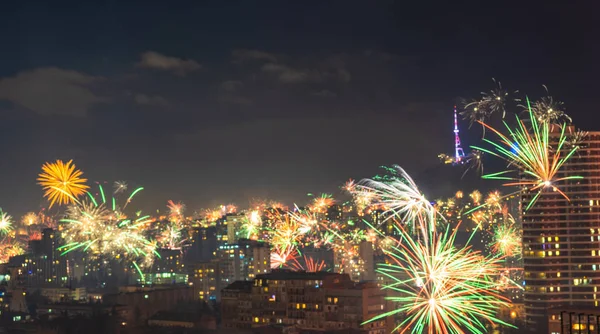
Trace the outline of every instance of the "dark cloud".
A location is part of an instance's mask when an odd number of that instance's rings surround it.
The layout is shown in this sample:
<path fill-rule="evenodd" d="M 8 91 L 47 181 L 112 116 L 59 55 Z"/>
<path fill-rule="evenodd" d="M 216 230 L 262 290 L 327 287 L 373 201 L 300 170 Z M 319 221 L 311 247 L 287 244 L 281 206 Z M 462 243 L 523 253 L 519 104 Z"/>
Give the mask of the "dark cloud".
<path fill-rule="evenodd" d="M 247 97 L 236 95 L 229 93 L 224 93 L 226 94 L 221 94 L 219 97 L 219 102 L 223 104 L 227 104 L 240 105 L 247 106 L 253 104 L 253 100 Z"/>
<path fill-rule="evenodd" d="M 221 83 L 221 89 L 228 92 L 234 92 L 238 90 L 244 86 L 243 82 L 238 80 L 229 80 Z"/>
<path fill-rule="evenodd" d="M 169 105 L 169 102 L 163 97 L 158 95 L 154 96 L 150 96 L 145 94 L 136 94 L 134 97 L 134 101 L 138 104 L 142 105 L 159 106 L 164 107 Z"/>
<path fill-rule="evenodd" d="M 337 95 L 336 93 L 326 89 L 322 89 L 322 90 L 315 92 L 312 93 L 312 95 L 325 98 L 332 98 L 337 97 Z"/>
<path fill-rule="evenodd" d="M 234 63 L 242 63 L 250 61 L 262 61 L 277 62 L 277 56 L 271 53 L 263 51 L 258 50 L 242 49 L 237 49 L 232 52 L 232 58 Z"/>
<path fill-rule="evenodd" d="M 19 72 L 13 77 L 0 79 L 0 99 L 7 100 L 18 106 L 42 115 L 56 115 L 85 116 L 95 104 L 110 102 L 109 98 L 96 95 L 90 88 L 93 84 L 102 80 L 102 78 L 71 70 L 67 70 L 54 67 L 47 67 Z"/>
<path fill-rule="evenodd" d="M 194 71 L 201 69 L 202 67 L 197 61 L 189 59 L 184 59 L 165 55 L 152 51 L 142 53 L 140 62 L 135 65 L 142 68 L 147 68 L 159 70 L 169 71 L 182 76 Z"/>

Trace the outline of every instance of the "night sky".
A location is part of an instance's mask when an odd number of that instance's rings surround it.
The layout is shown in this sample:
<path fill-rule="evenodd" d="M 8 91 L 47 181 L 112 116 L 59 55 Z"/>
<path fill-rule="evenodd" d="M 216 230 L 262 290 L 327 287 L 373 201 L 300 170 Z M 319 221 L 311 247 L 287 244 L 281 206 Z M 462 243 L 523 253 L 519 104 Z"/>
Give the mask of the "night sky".
<path fill-rule="evenodd" d="M 233 1 L 179 1 L 14 1 L 3 3 L 0 12 L 0 126 L 0 207 L 16 216 L 47 204 L 35 179 L 44 161 L 72 158 L 90 181 L 126 180 L 131 186 L 142 185 L 147 189 L 137 202 L 143 209 L 164 209 L 168 199 L 184 201 L 190 210 L 232 201 L 244 207 L 250 198 L 262 197 L 304 204 L 307 192 L 339 193 L 339 185 L 351 177 L 357 179 L 374 175 L 379 165 L 400 164 L 432 193 L 461 188 L 460 174 L 438 163 L 438 153 L 453 151 L 452 108 L 459 97 L 473 97 L 494 87 L 493 78 L 534 97 L 544 94 L 543 83 L 553 95 L 564 102 L 576 125 L 588 130 L 600 130 L 598 106 L 599 11 L 593 1 L 517 2 L 465 2 L 461 5 L 394 1 Z M 462 122 L 464 147 L 478 143 L 481 131 Z"/>

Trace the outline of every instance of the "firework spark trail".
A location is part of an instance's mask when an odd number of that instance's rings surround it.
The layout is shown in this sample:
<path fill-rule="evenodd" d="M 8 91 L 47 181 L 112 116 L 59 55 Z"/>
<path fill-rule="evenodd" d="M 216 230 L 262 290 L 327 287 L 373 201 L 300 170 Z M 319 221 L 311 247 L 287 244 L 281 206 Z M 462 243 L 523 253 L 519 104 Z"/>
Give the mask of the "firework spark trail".
<path fill-rule="evenodd" d="M 518 107 L 520 107 L 526 112 L 531 110 L 536 119 L 540 122 L 552 124 L 566 122 L 571 123 L 572 121 L 571 117 L 564 112 L 564 103 L 553 98 L 549 93 L 547 86 L 543 85 L 543 87 L 547 95 L 534 102 L 530 105 L 529 104 L 525 105 L 519 104 Z"/>
<path fill-rule="evenodd" d="M 12 220 L 12 216 L 9 215 L 0 208 L 0 235 L 6 236 L 7 235 L 13 230 Z"/>
<path fill-rule="evenodd" d="M 492 245 L 492 250 L 496 253 L 508 257 L 521 257 L 521 234 L 519 230 L 514 223 L 514 219 L 510 219 L 505 223 L 497 226 L 494 232 L 494 241 Z"/>
<path fill-rule="evenodd" d="M 485 123 L 481 122 L 484 127 L 494 132 L 500 139 L 499 144 L 488 139 L 482 140 L 491 145 L 493 150 L 477 147 L 472 147 L 507 161 L 514 169 L 484 175 L 483 179 L 493 179 L 511 181 L 504 184 L 506 186 L 523 186 L 523 191 L 536 192 L 528 204 L 525 210 L 527 210 L 534 204 L 545 189 L 550 189 L 560 194 L 566 199 L 570 201 L 569 197 L 559 188 L 558 183 L 562 181 L 580 179 L 584 177 L 576 176 L 557 177 L 557 174 L 566 161 L 576 152 L 577 147 L 565 148 L 567 138 L 565 134 L 566 125 L 562 126 L 559 133 L 556 147 L 551 146 L 551 124 L 537 121 L 530 107 L 529 112 L 532 130 L 529 130 L 523 121 L 517 117 L 518 128 L 513 129 L 505 122 L 508 135 L 503 134 Z"/>
<path fill-rule="evenodd" d="M 240 228 L 241 233 L 245 236 L 246 239 L 250 239 L 257 240 L 261 232 L 262 226 L 262 218 L 260 212 L 257 210 L 252 210 L 244 214 Z"/>
<path fill-rule="evenodd" d="M 22 225 L 27 226 L 37 225 L 39 222 L 39 218 L 37 214 L 33 212 L 27 212 L 21 219 L 21 221 Z"/>
<path fill-rule="evenodd" d="M 130 218 L 118 207 L 113 205 L 112 210 L 105 197 L 99 202 L 88 192 L 90 199 L 82 201 L 72 205 L 68 208 L 66 218 L 61 220 L 62 228 L 62 236 L 66 243 L 58 249 L 64 255 L 78 249 L 93 256 L 108 259 L 114 259 L 127 261 L 138 268 L 137 260 L 141 259 L 144 263 L 150 263 L 154 256 L 159 256 L 156 250 L 156 244 L 143 237 L 141 227 L 149 221 L 149 216 L 139 216 Z M 130 202 L 134 195 L 140 191 L 139 187 L 128 198 L 126 204 Z M 100 194 L 104 194 L 103 187 L 99 185 Z M 140 279 L 144 279 L 142 274 Z"/>
<path fill-rule="evenodd" d="M 385 247 L 381 248 L 390 260 L 378 268 L 379 272 L 391 281 L 383 288 L 394 292 L 386 298 L 398 305 L 396 309 L 372 318 L 368 322 L 402 314 L 405 318 L 396 329 L 402 333 L 462 333 L 466 331 L 474 333 L 484 333 L 488 331 L 487 324 L 499 324 L 510 326 L 496 317 L 498 309 L 509 304 L 509 300 L 498 294 L 498 278 L 502 269 L 503 257 L 498 255 L 487 257 L 467 246 L 455 246 L 455 238 L 459 228 L 448 224 L 439 231 L 436 222 L 442 215 L 424 198 L 413 181 L 403 170 L 399 169 L 402 179 L 385 182 L 369 187 L 369 191 L 377 191 L 378 200 L 386 203 L 401 220 L 393 226 L 397 237 Z M 499 204 L 500 193 L 492 193 L 484 202 L 496 210 Z M 475 191 L 468 197 L 473 204 L 482 202 L 484 196 Z M 445 204 L 453 210 L 460 210 L 452 200 Z M 389 234 L 375 229 L 375 234 L 383 237 L 390 238 Z M 407 225 L 420 227 L 409 232 Z M 456 199 L 463 198 L 462 192 L 457 192 Z M 471 239 L 476 230 L 471 232 Z"/>
<path fill-rule="evenodd" d="M 508 102 L 520 103 L 521 99 L 517 97 L 512 97 L 518 93 L 518 91 L 510 92 L 502 87 L 502 84 L 494 79 L 491 79 L 495 82 L 496 87 L 488 92 L 481 92 L 481 98 L 465 104 L 463 113 L 461 112 L 465 119 L 468 119 L 471 125 L 476 122 L 483 122 L 496 113 L 502 113 L 502 119 L 506 116 Z"/>
<path fill-rule="evenodd" d="M 117 195 L 116 194 L 124 192 L 128 187 L 127 183 L 124 181 L 115 181 L 113 187 L 113 194 Z"/>
<path fill-rule="evenodd" d="M 53 163 L 46 162 L 42 167 L 42 173 L 40 173 L 37 180 L 39 185 L 45 190 L 44 196 L 50 201 L 50 208 L 56 203 L 59 205 L 76 203 L 78 197 L 86 192 L 89 187 L 84 183 L 88 180 L 81 177 L 83 173 L 77 169 L 70 159 L 66 164 L 60 159 Z"/>
<path fill-rule="evenodd" d="M 169 217 L 170 221 L 175 222 L 179 222 L 184 219 L 185 204 L 184 206 L 184 204 L 180 202 L 176 203 L 174 201 L 170 200 L 167 203 L 167 207 L 169 210 Z"/>
<path fill-rule="evenodd" d="M 501 258 L 497 257 L 486 258 L 478 252 L 471 250 L 469 246 L 457 249 L 454 245 L 457 228 L 450 232 L 449 226 L 442 233 L 430 232 L 430 237 L 416 240 L 402 226 L 398 225 L 399 239 L 397 244 L 385 251 L 393 263 L 381 265 L 378 271 L 393 281 L 383 288 L 394 291 L 399 295 L 387 297 L 387 299 L 398 304 L 398 308 L 372 318 L 368 323 L 399 314 L 406 314 L 406 319 L 394 329 L 404 333 L 463 333 L 465 329 L 473 333 L 487 333 L 486 323 L 509 325 L 496 317 L 497 309 L 509 304 L 508 300 L 495 292 L 496 283 L 493 279 L 501 269 Z"/>
<path fill-rule="evenodd" d="M 0 243 L 0 263 L 8 263 L 11 257 L 21 255 L 25 253 L 25 250 L 22 244 L 11 238 L 4 238 Z"/>
<path fill-rule="evenodd" d="M 327 209 L 332 206 L 336 203 L 335 199 L 333 198 L 331 194 L 326 194 L 324 193 L 319 196 L 315 197 L 312 203 L 308 206 L 311 211 L 318 213 L 326 213 Z M 313 194 L 309 194 L 310 197 Z"/>
<path fill-rule="evenodd" d="M 291 269 L 295 271 L 317 272 L 324 271 L 326 266 L 324 260 L 318 261 L 311 257 L 305 255 L 303 258 L 304 265 L 299 262 L 297 257 L 295 257 L 290 261 L 287 262 L 287 266 Z"/>
<path fill-rule="evenodd" d="M 375 197 L 372 203 L 387 208 L 384 214 L 393 213 L 383 220 L 386 221 L 395 216 L 405 223 L 413 225 L 413 233 L 417 229 L 421 230 L 423 236 L 427 235 L 425 231 L 436 228 L 433 226 L 425 226 L 424 221 L 434 225 L 436 212 L 432 204 L 424 197 L 411 177 L 399 166 L 395 166 L 398 174 L 402 178 L 396 178 L 389 181 L 378 181 L 364 178 L 356 188 L 356 192 L 360 194 L 373 194 Z"/>
<path fill-rule="evenodd" d="M 276 246 L 271 250 L 270 265 L 272 269 L 281 268 L 291 261 L 294 261 L 298 254 L 297 250 L 292 247 L 282 248 Z"/>

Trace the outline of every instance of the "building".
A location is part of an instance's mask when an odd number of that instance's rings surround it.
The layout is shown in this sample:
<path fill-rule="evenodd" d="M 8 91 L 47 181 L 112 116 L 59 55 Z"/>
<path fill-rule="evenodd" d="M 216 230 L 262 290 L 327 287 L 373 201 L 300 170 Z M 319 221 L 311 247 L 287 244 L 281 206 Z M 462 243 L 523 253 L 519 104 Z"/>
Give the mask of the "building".
<path fill-rule="evenodd" d="M 240 239 L 238 243 L 221 245 L 217 251 L 217 259 L 223 267 L 223 274 L 222 278 L 226 285 L 239 280 L 251 280 L 259 274 L 269 273 L 270 269 L 270 249 L 269 244 L 254 240 L 244 239 Z"/>
<path fill-rule="evenodd" d="M 347 274 L 355 281 L 372 281 L 376 280 L 375 269 L 375 261 L 373 245 L 370 241 L 363 241 L 357 244 L 346 242 L 345 247 L 334 252 L 334 271 L 337 273 L 343 273 Z"/>
<path fill-rule="evenodd" d="M 127 306 L 132 310 L 128 317 L 127 323 L 138 324 L 144 323 L 153 315 L 160 311 L 172 310 L 179 302 L 188 302 L 194 300 L 193 289 L 187 286 L 156 286 L 150 287 L 128 286 L 119 287 L 119 293 L 102 295 L 102 303 L 110 305 L 122 305 Z"/>
<path fill-rule="evenodd" d="M 239 234 L 242 224 L 242 220 L 246 217 L 242 214 L 227 214 L 225 217 L 227 228 L 227 243 L 232 244 L 237 243 L 239 239 Z"/>
<path fill-rule="evenodd" d="M 47 288 L 40 288 L 40 294 L 51 302 L 54 303 L 76 301 L 85 301 L 88 297 L 87 292 L 85 288 L 77 288 L 55 287 L 51 287 Z"/>
<path fill-rule="evenodd" d="M 193 288 L 194 294 L 194 298 L 206 301 L 213 300 L 215 301 L 220 299 L 221 287 L 225 286 L 228 284 L 223 284 L 221 279 L 222 275 L 221 265 L 219 261 L 215 260 L 212 261 L 196 263 L 190 266 L 191 270 L 190 278 L 190 282 Z"/>
<path fill-rule="evenodd" d="M 196 262 L 209 261 L 215 258 L 216 254 L 217 244 L 217 226 L 211 226 L 209 227 L 200 227 L 194 229 L 194 236 L 192 244 L 187 251 L 187 260 L 190 262 Z"/>
<path fill-rule="evenodd" d="M 575 308 L 557 308 L 548 310 L 548 334 L 600 334 L 600 310 L 596 309 L 595 310 Z"/>
<path fill-rule="evenodd" d="M 386 333 L 386 320 L 361 325 L 366 321 L 384 312 L 385 308 L 384 294 L 374 282 L 357 283 L 352 281 L 348 275 L 323 272 L 312 273 L 283 270 L 276 270 L 271 273 L 257 276 L 252 282 L 252 287 L 248 290 L 247 283 L 236 282 L 223 290 L 224 301 L 222 305 L 222 320 L 224 328 L 254 328 L 273 325 L 290 326 L 304 330 L 323 331 L 321 332 L 347 329 L 352 329 L 359 333 L 381 334 Z"/>
<path fill-rule="evenodd" d="M 152 267 L 152 273 L 185 273 L 185 266 L 183 262 L 183 256 L 181 250 L 177 249 L 163 249 L 158 249 L 158 256 L 154 260 Z"/>
<path fill-rule="evenodd" d="M 252 326 L 252 294 L 251 294 L 253 283 L 252 281 L 237 281 L 224 288 L 221 292 L 221 315 L 223 319 L 229 319 L 228 321 L 223 323 L 224 328 L 231 329 L 239 329 L 237 330 L 250 329 Z"/>
<path fill-rule="evenodd" d="M 158 313 L 150 318 L 148 321 L 148 326 L 153 327 L 180 328 L 197 329 L 216 330 L 216 320 L 214 316 L 204 315 L 198 316 L 200 315 L 192 313 L 172 312 L 164 311 Z"/>
<path fill-rule="evenodd" d="M 542 328 L 548 324 L 548 308 L 567 307 L 579 307 L 585 309 L 595 309 L 599 308 L 598 291 L 600 284 L 600 132 L 590 132 L 584 138 L 579 149 L 562 167 L 556 178 L 579 175 L 584 178 L 560 181 L 556 184 L 571 200 L 566 199 L 558 192 L 551 189 L 544 190 L 533 207 L 522 213 L 523 235 L 524 286 L 525 285 L 524 299 L 527 327 L 545 332 Z M 521 205 L 524 209 L 533 199 L 535 193 L 523 192 L 521 196 Z M 570 127 L 569 132 L 575 131 Z"/>
<path fill-rule="evenodd" d="M 50 228 L 47 228 L 42 231 L 42 236 L 41 240 L 35 240 L 30 243 L 29 247 L 29 251 L 24 257 L 22 265 L 24 269 L 25 280 L 27 286 L 35 287 L 50 286 L 64 286 L 68 284 L 69 279 L 67 271 L 67 260 L 58 249 L 59 247 L 57 231 Z"/>

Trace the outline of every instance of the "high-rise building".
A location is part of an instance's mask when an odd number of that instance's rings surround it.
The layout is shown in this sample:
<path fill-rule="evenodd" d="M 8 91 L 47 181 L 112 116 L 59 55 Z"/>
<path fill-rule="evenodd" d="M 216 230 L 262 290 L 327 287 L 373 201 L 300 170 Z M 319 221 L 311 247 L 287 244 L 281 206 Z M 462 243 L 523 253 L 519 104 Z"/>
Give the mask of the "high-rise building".
<path fill-rule="evenodd" d="M 525 290 L 524 299 L 527 327 L 541 331 L 547 322 L 548 308 L 572 306 L 589 309 L 599 308 L 598 292 L 600 285 L 600 132 L 589 132 L 580 145 L 580 149 L 565 163 L 558 173 L 557 178 L 578 175 L 584 178 L 559 181 L 555 185 L 568 196 L 569 200 L 548 186 L 530 209 L 522 213 L 523 231 L 523 250 Z M 521 196 L 521 207 L 525 208 L 533 199 L 535 192 L 523 192 Z M 563 149 L 568 150 L 567 143 Z"/>
<path fill-rule="evenodd" d="M 240 239 L 238 243 L 221 245 L 217 251 L 217 258 L 224 269 L 224 278 L 227 284 L 240 280 L 251 280 L 258 274 L 263 274 L 269 272 L 270 268 L 270 249 L 267 243 L 246 239 Z"/>
<path fill-rule="evenodd" d="M 23 261 L 24 273 L 27 286 L 33 286 L 37 287 L 48 286 L 63 286 L 69 284 L 69 279 L 67 269 L 66 257 L 62 256 L 59 250 L 58 236 L 55 229 L 47 228 L 42 231 L 42 236 L 41 240 L 30 242 L 29 252 L 24 257 Z"/>
<path fill-rule="evenodd" d="M 227 284 L 222 284 L 221 273 L 222 271 L 220 263 L 217 259 L 212 261 L 195 263 L 189 266 L 191 270 L 190 277 L 190 282 L 194 290 L 194 298 L 197 299 L 206 301 L 211 300 L 219 300 L 222 287 L 227 286 Z"/>
<path fill-rule="evenodd" d="M 229 214 L 224 217 L 227 223 L 227 242 L 231 244 L 237 243 L 239 239 L 239 233 L 241 228 L 242 222 L 244 215 L 240 214 Z"/>
<path fill-rule="evenodd" d="M 217 237 L 217 229 L 214 225 L 209 227 L 204 227 L 196 228 L 195 231 L 192 245 L 187 252 L 187 260 L 191 262 L 204 261 L 209 261 L 216 256 L 215 252 L 218 246 Z"/>

